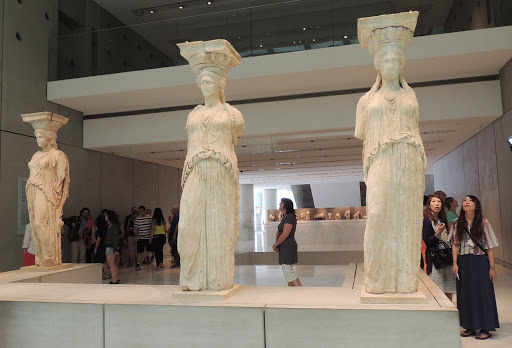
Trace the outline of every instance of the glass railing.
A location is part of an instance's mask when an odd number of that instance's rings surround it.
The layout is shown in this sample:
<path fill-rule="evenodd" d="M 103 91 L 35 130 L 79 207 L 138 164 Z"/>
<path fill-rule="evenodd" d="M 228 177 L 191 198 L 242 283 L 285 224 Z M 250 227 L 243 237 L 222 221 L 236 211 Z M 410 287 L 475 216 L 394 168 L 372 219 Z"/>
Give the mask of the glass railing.
<path fill-rule="evenodd" d="M 294 0 L 275 3 L 259 2 L 266 4 L 254 6 L 257 1 L 241 1 L 230 1 L 238 5 L 236 9 L 221 8 L 222 1 L 214 1 L 203 10 L 197 8 L 188 15 L 151 22 L 151 9 L 133 13 L 131 25 L 125 25 L 116 19 L 106 24 L 99 21 L 93 26 L 89 24 L 71 25 L 73 19 L 67 18 L 63 9 L 59 13 L 59 35 L 57 39 L 57 60 L 54 52 L 50 59 L 55 65 L 50 67 L 50 79 L 57 80 L 182 65 L 187 63 L 180 55 L 176 44 L 180 42 L 221 38 L 229 40 L 242 57 L 248 57 L 346 45 L 357 44 L 357 18 L 414 10 L 418 10 L 420 14 L 415 34 L 417 36 L 512 25 L 512 0 L 441 0 L 437 1 L 413 0 L 402 1 L 396 0 Z M 169 16 L 178 16 L 179 12 L 168 8 Z M 206 10 L 208 14 L 200 14 Z M 215 5 L 219 5 L 217 12 Z"/>

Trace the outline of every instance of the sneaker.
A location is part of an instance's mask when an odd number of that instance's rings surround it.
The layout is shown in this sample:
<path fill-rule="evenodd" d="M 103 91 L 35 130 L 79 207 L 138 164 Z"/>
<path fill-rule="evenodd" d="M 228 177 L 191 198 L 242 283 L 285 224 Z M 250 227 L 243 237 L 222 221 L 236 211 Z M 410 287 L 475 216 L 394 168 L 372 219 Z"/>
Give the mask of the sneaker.
<path fill-rule="evenodd" d="M 140 264 L 137 264 L 135 268 L 136 271 L 140 271 L 141 269 Z"/>

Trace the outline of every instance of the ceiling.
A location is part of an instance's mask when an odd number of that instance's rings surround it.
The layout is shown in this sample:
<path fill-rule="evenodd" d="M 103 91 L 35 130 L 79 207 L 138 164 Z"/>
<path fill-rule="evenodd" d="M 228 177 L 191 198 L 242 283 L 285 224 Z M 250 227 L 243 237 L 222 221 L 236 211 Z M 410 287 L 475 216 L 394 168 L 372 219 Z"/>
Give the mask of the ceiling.
<path fill-rule="evenodd" d="M 285 133 L 273 136 L 242 137 L 236 151 L 238 157 L 241 183 L 270 185 L 341 182 L 346 181 L 361 181 L 363 177 L 361 154 L 363 142 L 353 137 L 353 130 L 345 129 L 325 132 Z M 428 157 L 430 171 L 432 174 L 432 164 L 492 122 L 496 117 L 476 117 L 478 118 L 460 119 L 420 123 L 420 131 Z M 101 151 L 132 158 L 182 168 L 186 153 L 186 141 L 154 144 L 123 146 L 102 148 Z"/>

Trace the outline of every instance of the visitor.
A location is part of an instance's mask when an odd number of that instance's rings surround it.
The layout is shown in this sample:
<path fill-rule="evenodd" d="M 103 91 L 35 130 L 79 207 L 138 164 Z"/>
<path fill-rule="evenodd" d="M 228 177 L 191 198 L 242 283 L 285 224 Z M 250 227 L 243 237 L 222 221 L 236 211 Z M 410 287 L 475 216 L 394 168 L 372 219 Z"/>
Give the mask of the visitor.
<path fill-rule="evenodd" d="M 462 202 L 462 208 L 454 229 L 453 258 L 453 273 L 458 276 L 457 285 L 457 307 L 459 311 L 460 325 L 463 329 L 461 333 L 462 338 L 475 335 L 476 339 L 484 340 L 492 336 L 490 332 L 499 327 L 499 322 L 493 282 L 496 278 L 494 250 L 499 244 L 494 232 L 488 220 L 484 218 L 480 200 L 476 197 L 468 194 Z M 481 331 L 476 335 L 477 329 Z"/>
<path fill-rule="evenodd" d="M 136 260 L 136 247 L 137 243 L 134 231 L 134 226 L 135 220 L 138 216 L 138 211 L 137 207 L 133 206 L 130 214 L 125 219 L 124 227 L 127 238 L 126 236 L 128 246 L 126 254 L 127 254 L 127 267 L 130 267 L 134 265 Z"/>
<path fill-rule="evenodd" d="M 179 214 L 180 210 L 178 205 L 171 208 L 172 220 L 170 221 L 169 234 L 169 244 L 171 248 L 172 261 L 171 268 L 177 268 L 181 267 L 180 262 L 180 257 L 177 246 L 178 236 Z"/>
<path fill-rule="evenodd" d="M 447 230 L 451 232 L 453 225 L 453 223 L 458 217 L 456 213 L 456 208 L 459 206 L 457 201 L 452 197 L 448 197 L 445 202 L 445 206 L 447 210 L 447 222 L 448 222 L 447 226 Z"/>
<path fill-rule="evenodd" d="M 282 213 L 284 217 L 278 226 L 278 231 L 276 235 L 276 241 L 273 246 L 273 250 L 279 253 L 279 262 L 282 266 L 283 273 L 285 278 L 288 283 L 288 286 L 302 286 L 300 279 L 295 275 L 293 267 L 298 261 L 298 257 L 297 244 L 294 237 L 297 223 L 297 219 L 293 207 L 293 202 L 287 198 L 282 198 L 279 207 L 279 209 Z"/>
<path fill-rule="evenodd" d="M 28 223 L 25 228 L 24 238 L 23 242 L 22 247 L 24 251 L 23 258 L 25 267 L 35 265 L 35 244 L 32 238 L 31 229 L 31 225 L 32 224 Z"/>
<path fill-rule="evenodd" d="M 116 254 L 118 254 L 119 246 L 119 237 L 121 233 L 119 224 L 118 215 L 114 211 L 110 210 L 107 213 L 106 221 L 108 225 L 105 240 L 105 252 L 108 266 L 109 266 L 112 277 L 110 284 L 119 284 L 118 272 L 118 268 L 116 262 Z"/>
<path fill-rule="evenodd" d="M 93 228 L 93 232 L 95 235 L 95 243 L 93 252 L 94 256 L 93 258 L 93 262 L 102 264 L 103 274 L 103 280 L 111 278 L 110 271 L 106 263 L 105 242 L 106 234 L 108 227 L 105 216 L 102 214 L 96 218 L 95 223 Z"/>
<path fill-rule="evenodd" d="M 455 278 L 449 267 L 441 269 L 437 269 L 433 263 L 432 253 L 438 250 L 439 241 L 442 240 L 448 243 L 451 236 L 448 235 L 446 228 L 446 217 L 443 203 L 440 197 L 434 194 L 428 201 L 423 213 L 424 217 L 422 233 L 423 240 L 427 248 L 425 253 L 426 271 L 429 276 L 451 301 L 456 289 L 455 282 Z"/>
<path fill-rule="evenodd" d="M 166 241 L 166 236 L 165 219 L 162 212 L 161 208 L 155 208 L 153 216 L 153 228 L 154 232 L 153 236 L 152 245 L 155 256 L 156 266 L 154 270 L 159 271 L 163 269 L 163 247 Z"/>
<path fill-rule="evenodd" d="M 142 260 L 143 254 L 145 250 L 151 255 L 150 246 L 153 234 L 153 221 L 152 217 L 146 214 L 146 208 L 143 206 L 139 206 L 139 215 L 136 219 L 134 225 L 134 231 L 137 241 L 137 260 L 135 270 L 139 270 L 141 269 L 140 265 Z"/>
<path fill-rule="evenodd" d="M 86 263 L 86 257 L 87 247 L 86 242 L 89 244 L 94 222 L 90 216 L 90 210 L 84 207 L 80 212 L 80 215 L 64 219 L 64 223 L 68 223 L 69 229 L 68 239 L 71 243 L 71 263 Z"/>
<path fill-rule="evenodd" d="M 445 194 L 443 191 L 439 190 L 434 193 L 434 196 L 438 196 L 441 200 L 443 203 L 444 206 L 445 204 L 445 202 L 447 198 L 446 192 Z"/>

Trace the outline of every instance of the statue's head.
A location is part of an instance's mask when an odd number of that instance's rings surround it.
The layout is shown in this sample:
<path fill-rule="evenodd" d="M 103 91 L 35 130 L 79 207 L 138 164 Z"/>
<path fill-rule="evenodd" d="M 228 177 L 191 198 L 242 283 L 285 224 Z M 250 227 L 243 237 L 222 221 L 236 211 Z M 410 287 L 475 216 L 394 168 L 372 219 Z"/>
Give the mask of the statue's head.
<path fill-rule="evenodd" d="M 214 96 L 220 100 L 223 105 L 225 102 L 225 96 L 224 92 L 226 84 L 226 78 L 214 72 L 205 69 L 200 73 L 199 73 L 196 80 L 199 87 L 202 93 L 205 98 L 213 97 Z"/>
<path fill-rule="evenodd" d="M 44 129 L 37 129 L 35 132 L 37 143 L 40 148 L 44 148 L 48 146 L 50 146 L 54 148 L 57 148 L 57 141 L 56 143 L 57 136 L 56 132 Z"/>
<path fill-rule="evenodd" d="M 391 44 L 382 47 L 375 53 L 374 60 L 374 64 L 375 68 L 381 75 L 385 79 L 394 79 L 399 77 L 403 69 L 405 62 L 405 58 L 403 49 Z"/>

